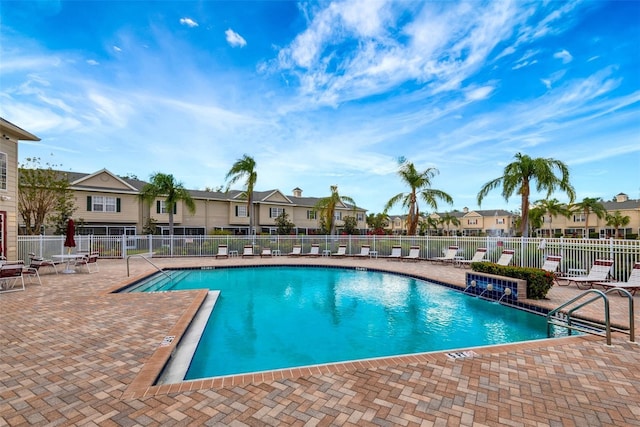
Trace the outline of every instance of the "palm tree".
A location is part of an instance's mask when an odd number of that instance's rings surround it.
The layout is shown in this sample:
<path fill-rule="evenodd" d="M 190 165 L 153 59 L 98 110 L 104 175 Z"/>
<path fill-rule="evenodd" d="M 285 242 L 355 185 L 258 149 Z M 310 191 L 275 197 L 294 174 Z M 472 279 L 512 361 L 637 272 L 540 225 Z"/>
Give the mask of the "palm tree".
<path fill-rule="evenodd" d="M 444 225 L 446 225 L 447 233 L 450 237 L 450 225 L 452 224 L 456 226 L 457 226 L 461 225 L 459 219 L 455 216 L 454 216 L 447 212 L 447 213 L 443 214 L 441 217 L 439 222 Z"/>
<path fill-rule="evenodd" d="M 254 224 L 253 205 L 253 196 L 255 185 L 257 180 L 256 163 L 254 159 L 246 154 L 245 154 L 234 163 L 224 179 L 229 181 L 226 191 L 229 191 L 230 186 L 240 180 L 246 177 L 245 186 L 245 192 L 247 200 L 247 210 L 249 217 L 249 234 L 253 235 Z"/>
<path fill-rule="evenodd" d="M 431 188 L 431 179 L 440 172 L 435 168 L 429 168 L 421 172 L 417 171 L 413 163 L 409 162 L 405 158 L 400 158 L 398 173 L 404 183 L 408 185 L 411 191 L 408 193 L 400 193 L 391 198 L 387 203 L 384 209 L 385 213 L 401 200 L 403 207 L 408 208 L 407 223 L 408 235 L 416 235 L 418 222 L 420 215 L 418 200 L 419 195 L 424 200 L 427 205 L 437 211 L 437 199 L 441 199 L 452 205 L 453 201 L 451 196 L 443 191 Z"/>
<path fill-rule="evenodd" d="M 484 184 L 477 196 L 479 206 L 487 193 L 502 185 L 502 194 L 506 201 L 515 193 L 521 195 L 521 207 L 522 221 L 520 225 L 520 231 L 523 236 L 528 237 L 528 225 L 529 199 L 533 182 L 536 181 L 536 191 L 547 191 L 547 198 L 558 188 L 568 194 L 571 202 L 575 199 L 575 191 L 569 181 L 569 169 L 563 162 L 550 158 L 534 158 L 517 152 L 515 156 L 516 160 L 505 167 L 503 176 L 490 181 Z M 556 169 L 561 173 L 561 179 L 554 173 Z"/>
<path fill-rule="evenodd" d="M 342 204 L 346 205 L 347 203 L 351 204 L 355 212 L 356 205 L 355 202 L 351 197 L 345 196 L 341 196 L 338 192 L 338 186 L 334 185 L 330 186 L 331 195 L 321 199 L 316 203 L 315 207 L 320 213 L 321 219 L 324 223 L 326 228 L 331 235 L 335 234 L 335 212 L 337 205 Z"/>
<path fill-rule="evenodd" d="M 606 215 L 607 211 L 602 203 L 600 198 L 593 198 L 585 197 L 582 201 L 571 206 L 571 210 L 574 212 L 580 212 L 584 214 L 585 220 L 585 231 L 583 237 L 588 239 L 589 235 L 588 229 L 589 221 L 589 215 L 592 213 L 596 215 L 598 219 L 603 219 Z"/>
<path fill-rule="evenodd" d="M 630 222 L 631 218 L 628 216 L 623 216 L 620 211 L 615 211 L 613 215 L 608 214 L 606 215 L 607 225 L 615 228 L 615 237 L 619 237 L 619 228 L 627 226 Z"/>
<path fill-rule="evenodd" d="M 179 201 L 183 201 L 189 212 L 194 215 L 196 209 L 195 204 L 191 196 L 181 183 L 176 181 L 172 174 L 156 173 L 150 177 L 150 182 L 146 184 L 141 190 L 140 197 L 150 205 L 155 200 L 160 197 L 164 197 L 165 207 L 169 220 L 169 234 L 173 236 L 174 226 L 174 209 Z"/>
<path fill-rule="evenodd" d="M 571 212 L 567 205 L 559 202 L 557 199 L 553 198 L 554 199 L 549 199 L 539 200 L 534 204 L 542 210 L 543 214 L 549 214 L 549 237 L 553 237 L 552 234 L 552 221 L 553 217 L 558 216 L 563 216 L 568 218 L 571 214 Z"/>
<path fill-rule="evenodd" d="M 429 214 L 425 212 L 420 212 L 420 219 L 418 227 L 420 235 L 430 235 L 430 229 L 433 228 L 437 233 L 438 224 L 439 224 L 437 219 Z"/>

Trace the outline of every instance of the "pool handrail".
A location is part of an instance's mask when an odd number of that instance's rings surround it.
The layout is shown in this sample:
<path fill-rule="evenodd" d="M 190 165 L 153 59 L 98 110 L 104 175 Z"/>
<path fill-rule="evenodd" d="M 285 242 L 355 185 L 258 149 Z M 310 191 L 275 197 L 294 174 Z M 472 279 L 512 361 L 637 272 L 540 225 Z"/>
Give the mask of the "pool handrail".
<path fill-rule="evenodd" d="M 136 254 L 132 255 L 128 255 L 126 259 L 127 269 L 127 277 L 131 276 L 130 275 L 130 271 L 129 262 L 130 258 L 135 257 L 142 258 L 154 267 L 161 273 L 165 275 L 170 279 L 172 278 L 171 275 L 158 266 L 148 259 L 148 256 L 144 254 Z"/>

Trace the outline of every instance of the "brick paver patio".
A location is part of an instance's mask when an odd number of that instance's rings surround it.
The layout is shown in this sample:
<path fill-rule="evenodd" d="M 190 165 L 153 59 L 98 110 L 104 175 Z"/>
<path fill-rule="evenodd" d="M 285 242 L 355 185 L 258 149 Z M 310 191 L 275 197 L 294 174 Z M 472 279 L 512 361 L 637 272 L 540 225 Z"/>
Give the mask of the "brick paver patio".
<path fill-rule="evenodd" d="M 617 333 L 610 348 L 601 337 L 583 336 L 473 349 L 473 357 L 450 359 L 445 352 L 390 358 L 157 386 L 151 386 L 173 346 L 160 347 L 163 337 L 182 334 L 203 298 L 203 291 L 145 294 L 110 294 L 109 290 L 136 277 L 152 272 L 154 267 L 140 259 L 131 259 L 131 277 L 127 277 L 125 260 L 99 260 L 99 274 L 42 275 L 43 286 L 29 284 L 26 291 L 0 294 L 0 426 L 39 425 L 204 425 L 259 426 L 266 425 L 331 426 L 505 425 L 516 426 L 640 426 L 640 347 Z M 465 270 L 422 262 L 418 263 L 326 258 L 309 259 L 284 257 L 263 259 L 152 259 L 161 267 L 267 263 L 299 263 L 361 265 L 405 272 L 461 286 Z M 553 287 L 547 300 L 535 303 L 552 308 L 580 292 L 574 287 Z M 628 303 L 621 297 L 612 296 L 612 312 L 615 323 L 627 326 Z M 588 315 L 598 318 L 601 305 L 596 304 Z"/>

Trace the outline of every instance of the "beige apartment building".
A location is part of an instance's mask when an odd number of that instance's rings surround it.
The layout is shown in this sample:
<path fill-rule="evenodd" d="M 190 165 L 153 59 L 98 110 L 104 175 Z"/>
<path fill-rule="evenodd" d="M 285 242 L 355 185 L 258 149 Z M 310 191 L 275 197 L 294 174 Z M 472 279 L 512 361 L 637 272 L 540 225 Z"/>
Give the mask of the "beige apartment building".
<path fill-rule="evenodd" d="M 437 225 L 436 229 L 432 228 L 428 231 L 430 235 L 450 235 L 473 236 L 485 235 L 494 236 L 509 236 L 514 234 L 514 228 L 515 214 L 504 210 L 470 210 L 464 207 L 463 211 L 456 211 L 436 213 L 430 214 L 429 217 L 433 219 Z M 388 228 L 392 234 L 405 234 L 407 230 L 405 216 L 391 216 Z"/>
<path fill-rule="evenodd" d="M 544 215 L 542 227 L 534 231 L 533 237 L 572 237 L 581 238 L 588 236 L 602 238 L 616 237 L 625 238 L 634 238 L 640 235 L 640 199 L 633 200 L 623 193 L 619 193 L 613 200 L 601 202 L 604 208 L 610 216 L 620 211 L 620 216 L 629 218 L 628 224 L 618 228 L 617 233 L 614 226 L 608 224 L 606 217 L 600 219 L 595 213 L 590 213 L 587 218 L 582 212 L 574 212 L 569 217 Z M 515 225 L 518 216 L 511 212 L 503 210 L 470 210 L 464 207 L 463 211 L 436 213 L 429 215 L 438 225 L 437 229 L 430 228 L 429 234 L 437 235 L 481 236 L 515 236 L 517 229 Z M 390 218 L 389 230 L 394 234 L 406 234 L 406 216 L 395 216 Z M 450 219 L 446 221 L 447 217 L 456 219 L 457 223 Z"/>
<path fill-rule="evenodd" d="M 119 177 L 105 168 L 92 174 L 65 172 L 75 199 L 75 211 L 73 216 L 76 223 L 77 233 L 99 235 L 140 235 L 150 218 L 163 235 L 169 233 L 169 216 L 163 199 L 159 198 L 149 205 L 140 198 L 140 193 L 146 182 L 139 180 Z M 174 213 L 174 235 L 204 235 L 220 230 L 236 234 L 249 234 L 249 218 L 246 201 L 242 191 L 216 192 L 188 190 L 197 207 L 192 215 L 181 201 L 176 205 Z M 295 188 L 290 196 L 276 189 L 267 191 L 254 191 L 254 226 L 257 234 L 277 234 L 276 218 L 284 211 L 288 216 L 288 220 L 294 224 L 296 233 L 313 234 L 319 232 L 320 225 L 315 206 L 321 198 L 303 197 L 301 189 Z M 338 230 L 344 225 L 343 217 L 355 216 L 359 230 L 366 231 L 366 210 L 342 204 L 336 207 L 335 217 Z M 50 234 L 54 230 L 45 228 L 42 234 Z"/>
<path fill-rule="evenodd" d="M 569 217 L 545 215 L 543 219 L 543 226 L 537 232 L 540 237 L 552 237 L 561 235 L 568 237 L 581 237 L 597 235 L 599 238 L 639 236 L 640 232 L 640 199 L 632 200 L 626 193 L 620 193 L 615 196 L 614 200 L 602 202 L 603 207 L 605 208 L 608 214 L 613 215 L 618 211 L 622 217 L 628 217 L 630 223 L 619 228 L 617 237 L 615 228 L 607 223 L 607 218 L 598 218 L 596 214 L 591 213 L 587 216 L 580 212 L 572 213 Z M 588 232 L 584 229 L 588 224 Z"/>
<path fill-rule="evenodd" d="M 18 147 L 19 141 L 41 141 L 38 137 L 24 130 L 0 117 L 0 240 L 0 256 L 10 260 L 16 259 L 17 253 L 18 209 Z"/>

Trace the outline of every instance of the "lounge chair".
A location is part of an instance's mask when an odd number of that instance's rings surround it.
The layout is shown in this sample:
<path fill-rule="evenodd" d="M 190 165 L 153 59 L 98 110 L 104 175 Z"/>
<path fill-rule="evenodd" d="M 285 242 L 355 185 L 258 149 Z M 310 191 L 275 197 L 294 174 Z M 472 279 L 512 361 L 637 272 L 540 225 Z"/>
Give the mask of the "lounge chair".
<path fill-rule="evenodd" d="M 406 256 L 401 257 L 402 260 L 414 261 L 418 261 L 420 258 L 420 247 L 418 246 L 411 246 L 409 252 L 410 253 Z"/>
<path fill-rule="evenodd" d="M 218 253 L 214 256 L 217 258 L 229 258 L 228 246 L 226 244 L 222 244 L 218 246 Z"/>
<path fill-rule="evenodd" d="M 39 272 L 42 268 L 52 268 L 55 273 L 58 274 L 56 266 L 57 263 L 52 260 L 46 260 L 41 257 L 36 257 L 34 253 L 29 253 L 30 259 L 30 263 L 28 267 L 29 269 L 33 269 Z"/>
<path fill-rule="evenodd" d="M 75 263 L 75 267 L 80 268 L 85 267 L 88 273 L 94 273 L 99 271 L 98 263 L 97 263 L 99 255 L 96 251 L 86 255 L 82 257 L 77 259 Z"/>
<path fill-rule="evenodd" d="M 0 293 L 7 292 L 24 291 L 25 287 L 23 274 L 24 264 L 21 260 L 20 262 L 6 262 L 0 266 Z M 20 287 L 16 289 L 16 285 L 20 285 Z"/>
<path fill-rule="evenodd" d="M 640 262 L 636 262 L 633 267 L 631 272 L 626 282 L 594 282 L 593 285 L 601 286 L 605 289 L 617 288 L 624 289 L 630 292 L 634 296 L 636 291 L 640 290 Z"/>
<path fill-rule="evenodd" d="M 260 255 L 262 257 L 269 257 L 273 255 L 271 249 L 272 248 L 265 247 L 267 248 L 263 248 Z"/>
<path fill-rule="evenodd" d="M 253 245 L 245 245 L 243 249 L 242 257 L 244 258 L 247 257 L 252 257 L 255 255 L 253 249 Z"/>
<path fill-rule="evenodd" d="M 319 244 L 312 244 L 310 250 L 311 251 L 307 254 L 305 254 L 306 256 L 315 257 L 319 257 L 320 255 L 320 249 Z"/>
<path fill-rule="evenodd" d="M 458 246 L 449 246 L 445 253 L 445 255 L 441 257 L 437 257 L 429 258 L 428 260 L 432 262 L 441 262 L 439 263 L 453 262 L 455 259 L 457 252 L 459 248 Z"/>
<path fill-rule="evenodd" d="M 614 261 L 612 260 L 596 259 L 587 276 L 577 276 L 573 277 L 569 276 L 563 278 L 566 282 L 567 286 L 574 282 L 579 289 L 588 289 L 592 288 L 594 283 L 599 282 L 607 282 L 610 276 Z"/>
<path fill-rule="evenodd" d="M 513 250 L 508 249 L 504 249 L 500 257 L 496 263 L 498 265 L 504 266 L 508 266 L 511 262 L 513 258 L 515 251 Z"/>
<path fill-rule="evenodd" d="M 347 245 L 339 245 L 338 248 L 337 252 L 330 254 L 333 256 L 346 256 L 346 251 Z"/>
<path fill-rule="evenodd" d="M 559 276 L 558 269 L 562 260 L 562 256 L 554 255 L 548 255 L 543 264 L 541 269 L 553 274 L 553 283 L 559 284 L 558 278 Z"/>
<path fill-rule="evenodd" d="M 387 257 L 386 258 L 390 260 L 400 260 L 402 256 L 402 247 L 398 245 L 399 246 L 394 245 L 392 248 L 391 254 Z"/>
<path fill-rule="evenodd" d="M 352 256 L 357 257 L 369 257 L 370 255 L 370 245 L 362 245 L 361 248 L 361 250 L 359 254 L 355 254 Z"/>
<path fill-rule="evenodd" d="M 291 252 L 287 255 L 293 257 L 297 256 L 301 256 L 301 249 L 302 249 L 300 245 L 294 245 Z"/>
<path fill-rule="evenodd" d="M 487 252 L 487 248 L 481 247 L 476 249 L 474 256 L 470 259 L 454 259 L 454 266 L 462 267 L 466 268 L 470 267 L 471 263 L 476 262 L 482 262 Z"/>

